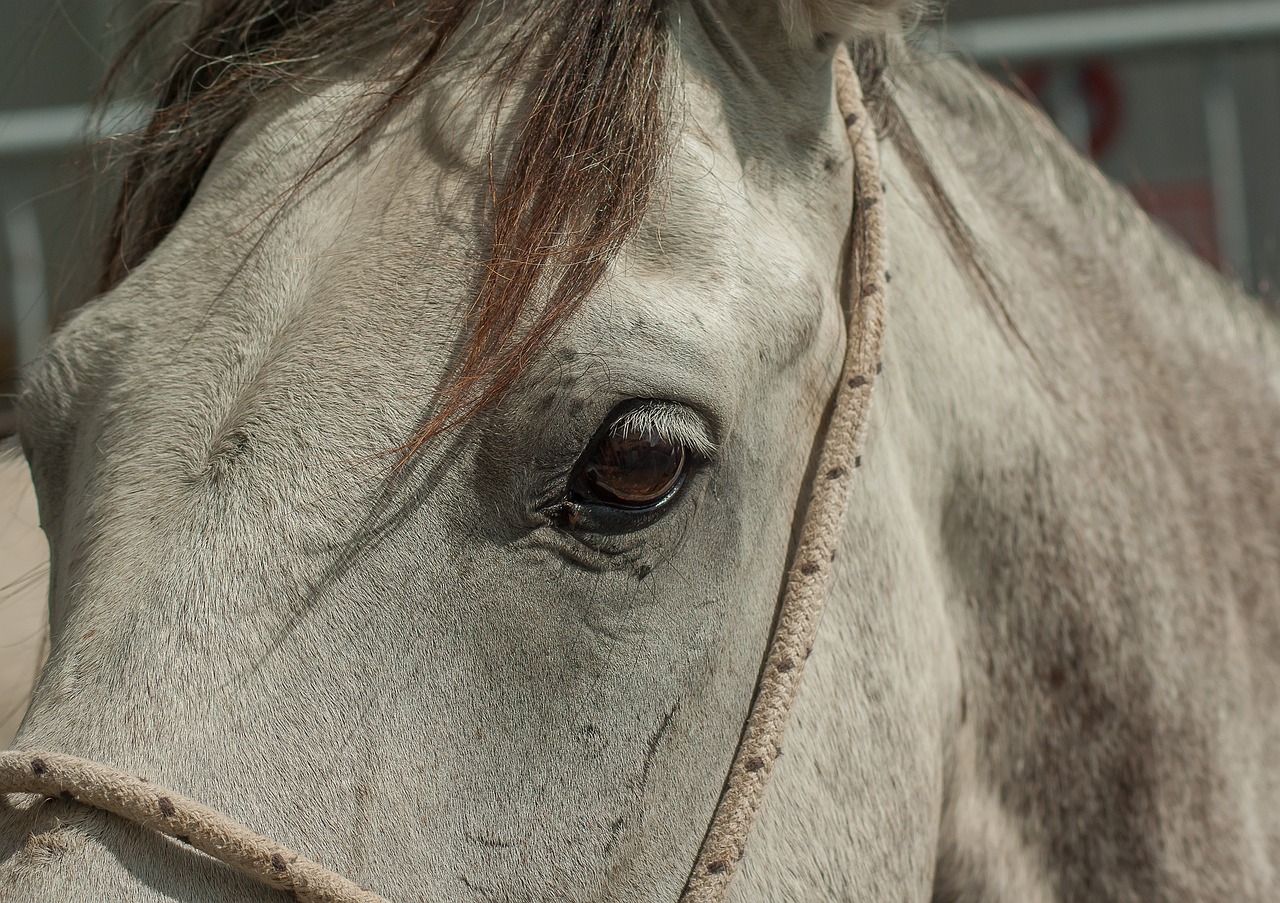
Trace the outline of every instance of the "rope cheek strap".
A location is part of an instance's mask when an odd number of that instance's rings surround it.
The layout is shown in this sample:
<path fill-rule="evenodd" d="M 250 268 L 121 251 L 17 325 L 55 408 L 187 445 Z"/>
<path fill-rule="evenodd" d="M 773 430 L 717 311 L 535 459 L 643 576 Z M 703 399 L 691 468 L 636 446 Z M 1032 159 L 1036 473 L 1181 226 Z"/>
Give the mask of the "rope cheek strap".
<path fill-rule="evenodd" d="M 883 347 L 886 284 L 885 233 L 877 136 L 846 48 L 841 48 L 835 63 L 837 96 L 852 148 L 854 164 L 854 214 L 847 273 L 849 322 L 846 355 L 798 546 L 750 712 L 725 785 L 679 903 L 717 903 L 724 899 L 757 817 L 799 689 L 804 665 L 815 638 L 850 497 L 851 482 L 867 433 L 872 390 Z M 388 901 L 209 808 L 159 786 L 98 763 L 59 754 L 25 751 L 0 752 L 0 792 L 66 796 L 179 840 L 263 884 L 290 893 L 301 903 L 384 903 Z"/>
<path fill-rule="evenodd" d="M 845 279 L 849 288 L 847 346 L 831 419 L 827 428 L 794 561 L 785 586 L 775 632 L 769 644 L 756 694 L 726 783 L 680 903 L 715 903 L 724 899 L 758 815 L 800 687 L 804 664 L 813 646 L 832 576 L 832 568 L 849 504 L 853 471 L 858 467 L 869 424 L 870 401 L 883 350 L 887 280 L 882 183 L 876 133 L 847 49 L 842 46 L 836 58 L 836 95 L 852 149 L 854 165 L 854 214 Z"/>

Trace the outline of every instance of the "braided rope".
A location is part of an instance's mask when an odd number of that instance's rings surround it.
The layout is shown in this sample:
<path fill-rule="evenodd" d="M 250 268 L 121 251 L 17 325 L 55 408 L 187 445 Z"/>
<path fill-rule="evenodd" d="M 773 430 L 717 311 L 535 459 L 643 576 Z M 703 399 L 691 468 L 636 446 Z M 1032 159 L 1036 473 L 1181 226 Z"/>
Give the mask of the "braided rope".
<path fill-rule="evenodd" d="M 853 471 L 858 467 L 868 428 L 872 391 L 882 355 L 887 281 L 881 176 L 876 131 L 864 104 L 861 87 L 846 48 L 841 48 L 836 60 L 837 99 L 852 148 L 854 164 L 854 211 L 847 272 L 850 302 L 846 355 L 799 542 L 752 706 L 727 780 L 680 903 L 716 903 L 725 897 L 762 804 L 765 789 L 781 751 L 783 737 L 798 694 L 805 663 L 813 645 L 832 576 L 832 568 L 849 503 Z"/>
<path fill-rule="evenodd" d="M 0 792 L 41 794 L 48 797 L 69 796 L 83 804 L 115 814 L 144 827 L 182 841 L 257 881 L 294 895 L 301 903 L 389 903 L 383 898 L 365 890 L 337 874 L 209 808 L 165 788 L 92 761 L 59 754 L 9 751 L 0 754 Z"/>
<path fill-rule="evenodd" d="M 848 343 L 842 372 L 801 535 L 752 707 L 732 767 L 680 903 L 716 903 L 724 898 L 757 817 L 799 689 L 804 664 L 814 642 L 850 497 L 851 482 L 868 430 L 871 396 L 883 346 L 886 284 L 882 190 L 876 131 L 863 103 L 861 88 L 847 51 L 842 47 L 835 63 L 837 95 L 854 158 L 854 216 L 846 277 L 850 288 Z M 209 808 L 165 788 L 98 763 L 66 755 L 28 751 L 0 752 L 0 793 L 27 793 L 70 798 L 179 840 L 263 884 L 290 893 L 301 903 L 389 903 L 383 898 Z"/>

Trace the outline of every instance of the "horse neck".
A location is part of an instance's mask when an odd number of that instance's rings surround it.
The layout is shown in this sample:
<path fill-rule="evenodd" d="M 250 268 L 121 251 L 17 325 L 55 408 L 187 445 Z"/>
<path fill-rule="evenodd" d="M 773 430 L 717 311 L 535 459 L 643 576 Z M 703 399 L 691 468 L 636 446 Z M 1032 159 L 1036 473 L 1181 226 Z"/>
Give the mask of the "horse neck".
<path fill-rule="evenodd" d="M 966 225 L 977 234 L 981 253 L 995 265 L 1001 302 L 1019 330 L 1028 331 L 1016 343 L 1051 347 L 1055 351 L 1081 335 L 1097 337 L 1113 357 L 1117 342 L 1180 347 L 1185 354 L 1214 356 L 1225 351 L 1261 374 L 1280 366 L 1280 318 L 1187 251 L 1184 245 L 1151 221 L 1129 193 L 1113 184 L 1075 150 L 1040 112 L 968 66 L 949 60 L 919 60 L 903 70 L 902 96 L 912 122 L 929 135 L 925 142 L 948 193 L 958 199 Z M 1039 330 L 1039 342 L 1021 341 Z"/>
<path fill-rule="evenodd" d="M 1280 531 L 1280 457 L 1272 438 L 1280 429 L 1280 333 L 1274 318 L 1153 226 L 1129 199 L 1073 153 L 1038 114 L 955 63 L 921 61 L 901 73 L 895 97 L 993 276 L 993 297 L 967 273 L 912 167 L 896 147 L 885 147 L 891 270 L 888 340 L 864 476 L 841 557 L 846 567 L 809 685 L 824 696 L 806 716 L 813 734 L 792 739 L 821 763 L 843 736 L 858 736 L 859 760 L 892 764 L 895 784 L 942 809 L 939 863 L 939 886 L 981 857 L 999 857 L 1005 899 L 1048 898 L 1037 845 L 1052 845 L 1094 818 L 1088 802 L 1127 792 L 1106 776 L 1127 774 L 1153 796 L 1165 790 L 1148 764 L 1161 758 L 1233 782 L 1232 766 L 1165 743 L 1160 732 L 1175 724 L 1244 748 L 1246 725 L 1277 722 L 1263 707 L 1223 722 L 1204 687 L 1246 700 L 1251 692 L 1223 662 L 1249 661 L 1261 683 L 1280 678 L 1266 639 L 1280 632 L 1280 612 L 1256 600 L 1274 598 L 1280 579 L 1274 536 Z M 1088 823 L 1100 843 L 1118 846 L 1153 829 L 1139 812 Z M 1063 812 L 1025 836 L 1007 819 L 1014 810 Z M 1051 774 L 1066 795 L 1051 801 L 1027 774 Z M 1090 724 L 1098 742 L 1083 746 L 1072 724 Z M 982 832 L 963 820 L 982 812 Z M 854 784 L 833 791 L 858 800 Z"/>
<path fill-rule="evenodd" d="M 929 165 L 973 238 L 972 250 L 944 241 L 923 187 L 899 153 L 890 153 L 890 182 L 900 188 L 894 242 L 893 324 L 905 356 L 903 394 L 927 411 L 933 434 L 954 453 L 990 461 L 991 446 L 1008 445 L 1016 437 L 1043 446 L 1051 433 L 1105 425 L 1124 413 L 1167 410 L 1183 431 L 1202 432 L 1210 427 L 1199 409 L 1253 409 L 1267 417 L 1276 405 L 1280 368 L 1280 319 L 1191 255 L 1073 150 L 1039 113 L 967 67 L 950 61 L 918 60 L 902 70 L 895 98 L 926 151 Z M 991 291 L 965 274 L 974 268 L 957 263 L 968 252 L 981 258 L 992 275 Z M 988 442 L 964 450 L 945 437 L 987 435 Z"/>

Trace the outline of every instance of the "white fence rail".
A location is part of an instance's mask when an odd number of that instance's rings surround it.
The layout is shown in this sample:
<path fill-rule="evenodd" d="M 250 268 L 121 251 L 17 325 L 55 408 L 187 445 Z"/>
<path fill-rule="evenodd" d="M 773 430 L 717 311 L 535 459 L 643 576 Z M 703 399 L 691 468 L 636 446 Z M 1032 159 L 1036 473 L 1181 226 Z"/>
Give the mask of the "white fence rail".
<path fill-rule="evenodd" d="M 112 106 L 99 118 L 88 105 L 71 105 L 4 111 L 0 112 L 0 159 L 46 154 L 75 149 L 112 135 L 130 131 L 144 124 L 144 112 L 138 104 L 122 103 Z"/>
<path fill-rule="evenodd" d="M 946 43 L 980 62 L 1019 61 L 1035 58 L 1065 58 L 1172 49 L 1180 47 L 1264 41 L 1280 39 L 1280 0 L 1186 0 L 1132 7 L 1018 16 L 953 24 L 946 29 Z"/>

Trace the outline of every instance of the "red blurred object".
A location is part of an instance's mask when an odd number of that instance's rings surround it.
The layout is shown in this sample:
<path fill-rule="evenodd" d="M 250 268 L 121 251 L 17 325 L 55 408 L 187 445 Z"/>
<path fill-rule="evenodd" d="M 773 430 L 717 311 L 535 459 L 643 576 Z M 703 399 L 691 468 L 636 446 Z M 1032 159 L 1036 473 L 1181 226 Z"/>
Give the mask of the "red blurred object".
<path fill-rule="evenodd" d="M 1194 252 L 1216 268 L 1221 268 L 1221 256 L 1216 237 L 1215 204 L 1212 190 L 1208 181 L 1185 181 L 1135 185 L 1132 190 L 1137 201 L 1153 218 L 1162 222 L 1183 239 Z"/>
<path fill-rule="evenodd" d="M 1089 152 L 1094 159 L 1101 159 L 1114 144 L 1124 120 L 1124 97 L 1122 87 L 1111 65 L 1103 61 L 1091 61 L 1077 68 L 1074 77 L 1077 89 L 1083 97 L 1090 114 Z M 1047 106 L 1045 94 L 1051 75 L 1050 67 L 1044 63 L 1034 63 L 1018 71 L 1017 77 L 1040 106 Z"/>

